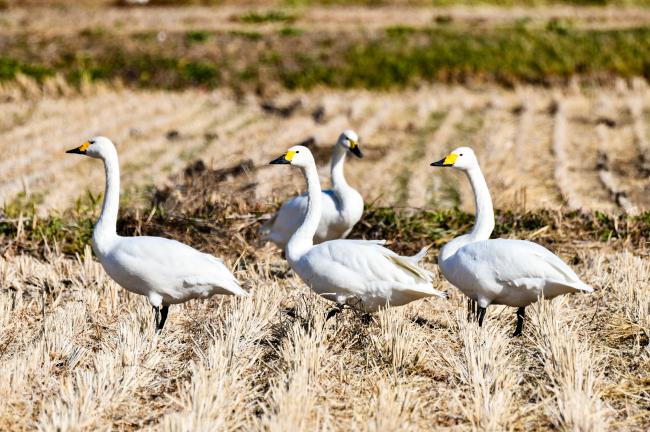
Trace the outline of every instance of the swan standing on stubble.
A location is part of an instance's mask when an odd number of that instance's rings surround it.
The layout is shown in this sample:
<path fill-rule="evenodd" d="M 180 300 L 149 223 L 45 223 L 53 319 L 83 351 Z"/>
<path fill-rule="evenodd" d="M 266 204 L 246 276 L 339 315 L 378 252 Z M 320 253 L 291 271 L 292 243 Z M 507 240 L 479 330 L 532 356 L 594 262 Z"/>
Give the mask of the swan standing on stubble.
<path fill-rule="evenodd" d="M 335 302 L 340 306 L 347 305 L 366 312 L 373 312 L 388 305 L 399 306 L 421 298 L 432 296 L 446 297 L 445 293 L 435 290 L 432 285 L 433 277 L 430 272 L 418 266 L 418 262 L 426 253 L 426 248 L 414 257 L 401 256 L 382 246 L 383 241 L 374 241 L 341 239 L 327 241 L 314 246 L 313 239 L 319 224 L 322 205 L 320 184 L 314 160 L 310 150 L 302 146 L 296 146 L 291 148 L 282 156 L 270 162 L 272 164 L 289 164 L 299 167 L 306 177 L 308 189 L 308 204 L 305 218 L 286 244 L 285 254 L 290 266 L 313 291 L 327 299 Z"/>
<path fill-rule="evenodd" d="M 574 271 L 552 252 L 538 244 L 529 241 L 506 239 L 489 239 L 494 227 L 494 216 L 492 202 L 489 190 L 474 153 L 471 148 L 461 147 L 453 151 L 443 159 L 430 165 L 440 167 L 452 167 L 463 171 L 468 177 L 474 193 L 476 210 L 476 221 L 472 231 L 468 234 L 457 237 L 442 248 L 439 259 L 439 266 L 445 278 L 472 300 L 478 303 L 477 318 L 481 327 L 488 304 L 497 304 L 518 307 L 516 329 L 513 336 L 518 336 L 522 333 L 525 307 L 538 300 L 542 295 L 546 298 L 552 298 L 563 294 L 582 291 L 593 292 L 592 288 L 581 281 Z"/>
<path fill-rule="evenodd" d="M 120 181 L 119 163 L 116 148 L 108 138 L 96 137 L 67 153 L 80 154 L 100 159 L 104 162 L 106 178 L 106 188 L 101 213 L 93 231 L 92 246 L 95 253 L 107 274 L 127 291 L 146 296 L 154 309 L 156 329 L 159 333 L 163 328 L 167 317 L 169 305 L 181 303 L 198 298 L 207 298 L 217 294 L 247 295 L 233 275 L 225 266 L 222 260 L 174 240 L 149 236 L 125 237 L 117 235 L 116 227 L 119 205 Z"/>
<path fill-rule="evenodd" d="M 344 167 L 347 151 L 362 159 L 363 156 L 359 146 L 359 137 L 353 130 L 345 130 L 340 135 L 334 147 L 331 163 L 331 175 L 332 189 L 322 191 L 323 206 L 320 221 L 314 237 L 314 243 L 318 244 L 325 241 L 346 237 L 362 216 L 364 205 L 362 196 L 347 183 L 344 174 Z M 308 199 L 306 194 L 302 194 L 291 199 L 282 205 L 276 215 L 263 226 L 260 232 L 264 241 L 271 241 L 283 250 L 291 236 L 299 227 L 307 213 Z"/>

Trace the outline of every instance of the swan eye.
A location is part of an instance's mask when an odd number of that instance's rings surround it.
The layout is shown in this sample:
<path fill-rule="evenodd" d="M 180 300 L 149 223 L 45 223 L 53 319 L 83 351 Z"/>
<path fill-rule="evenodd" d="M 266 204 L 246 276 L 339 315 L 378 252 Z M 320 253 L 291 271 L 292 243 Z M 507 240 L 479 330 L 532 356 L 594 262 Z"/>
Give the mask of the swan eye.
<path fill-rule="evenodd" d="M 296 154 L 299 153 L 299 150 L 295 152 Z"/>
<path fill-rule="evenodd" d="M 459 153 L 459 156 L 463 156 L 462 152 L 460 155 Z"/>

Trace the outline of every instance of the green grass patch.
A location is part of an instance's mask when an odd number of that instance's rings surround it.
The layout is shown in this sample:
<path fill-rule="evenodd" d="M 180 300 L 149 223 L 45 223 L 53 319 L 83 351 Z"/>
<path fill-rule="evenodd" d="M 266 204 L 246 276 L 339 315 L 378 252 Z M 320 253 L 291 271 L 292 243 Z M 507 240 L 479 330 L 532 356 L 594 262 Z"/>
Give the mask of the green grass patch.
<path fill-rule="evenodd" d="M 301 29 L 296 27 L 288 26 L 279 30 L 279 34 L 284 37 L 296 37 L 302 35 L 305 31 Z"/>
<path fill-rule="evenodd" d="M 620 30 L 585 30 L 575 29 L 565 22 L 555 22 L 543 28 L 519 26 L 481 30 L 463 29 L 448 27 L 413 32 L 404 28 L 388 28 L 388 36 L 356 44 L 337 54 L 345 60 L 337 62 L 323 61 L 323 53 L 316 52 L 298 56 L 298 67 L 281 71 L 282 80 L 288 88 L 307 87 L 322 84 L 339 87 L 387 88 L 412 84 L 423 81 L 465 82 L 469 80 L 494 81 L 508 85 L 520 82 L 547 84 L 565 81 L 575 75 L 599 79 L 614 77 L 650 76 L 650 27 Z"/>
<path fill-rule="evenodd" d="M 471 83 L 494 82 L 509 86 L 521 83 L 548 85 L 565 83 L 575 76 L 587 82 L 610 82 L 615 78 L 650 77 L 650 26 L 628 29 L 608 30 L 580 29 L 568 20 L 552 20 L 544 22 L 525 21 L 504 27 L 480 28 L 431 24 L 432 28 L 420 29 L 403 26 L 392 26 L 377 34 L 353 33 L 343 38 L 331 34 L 286 26 L 271 33 L 247 32 L 217 32 L 197 31 L 168 34 L 162 42 L 153 33 L 119 36 L 103 31 L 86 35 L 33 42 L 25 36 L 13 36 L 7 39 L 4 54 L 0 58 L 0 80 L 12 80 L 20 73 L 40 80 L 56 73 L 66 76 L 72 82 L 119 79 L 130 85 L 173 89 L 197 86 L 213 87 L 223 85 L 241 88 L 242 84 L 254 88 L 278 82 L 290 89 L 320 86 L 383 89 L 416 85 L 422 82 Z M 235 52 L 228 48 L 233 42 L 239 47 Z"/>
<path fill-rule="evenodd" d="M 185 36 L 185 40 L 187 44 L 204 43 L 210 40 L 212 33 L 208 31 L 199 30 L 190 31 L 186 32 Z"/>
<path fill-rule="evenodd" d="M 0 57 L 0 80 L 4 81 L 15 79 L 18 74 L 22 74 L 33 78 L 39 81 L 46 77 L 54 75 L 55 71 L 51 67 L 36 63 L 24 63 L 16 59 L 5 57 Z"/>
<path fill-rule="evenodd" d="M 274 23 L 274 22 L 291 23 L 296 20 L 296 15 L 282 10 L 270 10 L 266 11 L 251 11 L 239 16 L 237 20 L 241 22 L 249 24 Z"/>

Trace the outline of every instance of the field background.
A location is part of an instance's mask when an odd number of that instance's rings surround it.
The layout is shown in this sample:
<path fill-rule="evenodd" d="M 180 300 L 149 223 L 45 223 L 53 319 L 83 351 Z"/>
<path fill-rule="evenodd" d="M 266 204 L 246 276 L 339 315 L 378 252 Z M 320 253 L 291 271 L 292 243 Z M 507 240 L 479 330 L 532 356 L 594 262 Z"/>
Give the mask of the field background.
<path fill-rule="evenodd" d="M 0 430 L 501 430 L 644 431 L 650 428 L 650 264 L 647 241 L 650 236 L 650 10 L 646 1 L 355 1 L 235 2 L 158 0 L 136 7 L 109 1 L 0 1 L 0 396 Z M 305 188 L 296 170 L 266 165 L 290 146 L 306 142 L 316 154 L 326 180 L 331 146 L 347 126 L 359 132 L 365 159 L 348 159 L 346 178 L 364 195 L 368 209 L 351 237 L 386 238 L 393 250 L 411 254 L 424 245 L 434 245 L 424 265 L 435 272 L 439 246 L 472 226 L 473 198 L 467 180 L 458 172 L 428 167 L 452 149 L 465 144 L 476 150 L 497 208 L 497 236 L 533 239 L 561 255 L 596 292 L 569 296 L 529 308 L 523 337 L 513 340 L 514 308 L 490 307 L 483 329 L 467 322 L 464 297 L 438 276 L 435 287 L 449 292 L 450 300 L 426 300 L 366 317 L 349 310 L 324 323 L 329 305 L 302 285 L 273 246 L 260 244 L 255 232 L 283 200 Z M 122 205 L 119 233 L 167 235 L 223 257 L 253 296 L 246 299 L 218 298 L 172 307 L 164 333 L 154 336 L 152 310 L 145 299 L 125 292 L 106 276 L 87 246 L 105 183 L 101 162 L 63 153 L 98 133 L 112 138 L 118 147 L 122 172 Z"/>

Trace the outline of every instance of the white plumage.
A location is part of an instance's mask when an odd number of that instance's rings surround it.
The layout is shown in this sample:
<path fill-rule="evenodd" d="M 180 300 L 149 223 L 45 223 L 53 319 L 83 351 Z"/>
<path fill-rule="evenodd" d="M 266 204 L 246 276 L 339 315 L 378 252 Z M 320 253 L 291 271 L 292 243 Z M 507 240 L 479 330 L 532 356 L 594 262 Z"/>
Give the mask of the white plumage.
<path fill-rule="evenodd" d="M 314 238 L 314 243 L 320 243 L 331 239 L 345 238 L 362 216 L 364 204 L 362 196 L 348 184 L 344 176 L 344 164 L 347 152 L 350 151 L 358 157 L 362 157 L 357 134 L 351 130 L 345 130 L 339 137 L 333 151 L 331 163 L 331 173 L 332 189 L 322 191 L 322 208 L 321 217 Z M 274 242 L 280 248 L 284 249 L 291 236 L 301 224 L 307 212 L 308 200 L 307 194 L 302 194 L 284 202 L 276 215 L 261 228 L 262 240 Z"/>
<path fill-rule="evenodd" d="M 472 300 L 478 303 L 478 316 L 480 326 L 488 304 L 497 304 L 518 307 L 518 320 L 515 335 L 521 334 L 525 307 L 538 300 L 542 295 L 546 298 L 552 298 L 562 294 L 581 291 L 592 292 L 592 288 L 581 281 L 574 271 L 559 258 L 547 249 L 538 244 L 528 241 L 504 239 L 489 239 L 494 227 L 494 216 L 490 193 L 474 153 L 470 148 L 462 147 L 455 150 L 442 160 L 432 163 L 433 166 L 453 167 L 464 171 L 468 177 L 475 195 L 476 207 L 476 223 L 470 234 L 458 237 L 443 247 L 440 254 L 439 265 L 444 277 Z"/>
<path fill-rule="evenodd" d="M 313 156 L 307 147 L 294 146 L 284 155 L 270 163 L 275 164 L 290 164 L 300 167 L 304 172 L 308 186 L 308 208 L 303 222 L 293 234 L 286 246 L 285 253 L 291 267 L 312 290 L 324 297 L 341 305 L 348 305 L 370 313 L 388 305 L 399 306 L 421 298 L 432 296 L 446 297 L 445 293 L 436 290 L 432 287 L 433 274 L 417 265 L 426 253 L 426 249 L 412 257 L 401 256 L 382 246 L 383 241 L 371 241 L 342 239 L 327 241 L 314 246 L 313 238 L 319 223 L 321 208 L 321 194 L 320 185 Z"/>
<path fill-rule="evenodd" d="M 174 240 L 151 236 L 125 237 L 117 235 L 116 226 L 119 203 L 119 164 L 116 150 L 112 142 L 104 137 L 96 137 L 77 148 L 68 151 L 68 153 L 84 154 L 104 161 L 106 176 L 106 187 L 104 200 L 100 217 L 93 230 L 92 247 L 107 274 L 127 291 L 146 296 L 155 310 L 157 331 L 162 330 L 165 322 L 169 305 L 181 303 L 198 298 L 207 298 L 216 294 L 247 295 L 233 275 L 226 267 L 222 260 Z M 159 320 L 159 311 L 162 316 Z"/>

